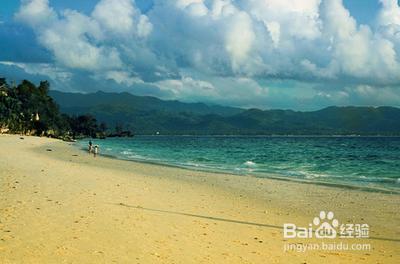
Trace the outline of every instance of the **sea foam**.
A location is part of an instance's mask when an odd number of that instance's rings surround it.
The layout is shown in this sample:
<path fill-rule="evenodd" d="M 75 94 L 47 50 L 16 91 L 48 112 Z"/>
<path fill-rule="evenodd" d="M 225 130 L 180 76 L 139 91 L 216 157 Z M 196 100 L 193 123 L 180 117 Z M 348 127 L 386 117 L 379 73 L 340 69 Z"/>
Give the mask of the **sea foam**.
<path fill-rule="evenodd" d="M 252 167 L 256 166 L 256 163 L 251 161 L 247 161 L 243 164 L 247 166 Z"/>

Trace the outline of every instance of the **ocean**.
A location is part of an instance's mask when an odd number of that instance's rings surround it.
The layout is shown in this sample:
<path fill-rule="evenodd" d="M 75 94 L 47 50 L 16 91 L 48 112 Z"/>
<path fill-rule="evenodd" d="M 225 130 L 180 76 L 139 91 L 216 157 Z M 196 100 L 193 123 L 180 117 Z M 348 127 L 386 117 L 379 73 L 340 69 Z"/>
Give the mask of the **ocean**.
<path fill-rule="evenodd" d="M 287 180 L 294 180 L 347 187 L 358 187 L 370 190 L 380 190 L 400 192 L 400 137 L 305 137 L 229 136 L 136 136 L 132 138 L 108 138 L 104 140 L 91 140 L 100 146 L 100 153 L 120 159 L 155 163 L 165 165 L 176 166 L 190 169 L 230 173 L 240 176 L 269 177 Z M 77 141 L 80 148 L 87 148 L 88 139 Z"/>

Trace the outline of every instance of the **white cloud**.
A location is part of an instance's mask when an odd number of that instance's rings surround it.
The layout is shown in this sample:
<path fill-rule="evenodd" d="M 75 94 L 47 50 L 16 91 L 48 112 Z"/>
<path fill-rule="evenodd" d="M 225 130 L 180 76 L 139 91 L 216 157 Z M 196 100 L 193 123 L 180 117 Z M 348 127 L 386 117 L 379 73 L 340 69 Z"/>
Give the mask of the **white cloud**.
<path fill-rule="evenodd" d="M 120 56 L 126 42 L 140 41 L 136 38 L 146 38 L 151 32 L 152 26 L 147 17 L 141 14 L 136 8 L 131 0 L 102 0 L 95 7 L 91 17 L 73 10 L 65 10 L 58 15 L 48 4 L 47 0 L 26 0 L 22 4 L 16 16 L 18 20 L 32 26 L 36 32 L 40 43 L 54 54 L 55 60 L 60 64 L 70 68 L 87 70 L 92 71 L 120 69 L 126 66 Z M 114 42 L 117 37 L 118 42 Z"/>
<path fill-rule="evenodd" d="M 147 16 L 141 14 L 137 25 L 137 32 L 138 36 L 144 38 L 148 36 L 151 32 L 153 29 L 153 27 L 149 20 Z"/>
<path fill-rule="evenodd" d="M 111 32 L 114 32 L 122 34 L 128 34 L 132 32 L 134 25 L 133 19 L 136 11 L 133 6 L 131 0 L 101 0 L 96 6 L 92 14 L 92 17 L 97 20 L 100 24 Z"/>
<path fill-rule="evenodd" d="M 152 29 L 152 26 L 148 19 L 145 15 L 141 15 L 139 10 L 135 6 L 133 0 L 101 0 L 95 7 L 94 11 L 92 12 L 92 16 L 102 27 L 108 31 L 107 34 L 114 34 L 114 33 L 122 35 L 126 38 L 135 34 L 135 32 L 141 37 L 145 37 L 149 35 Z"/>
<path fill-rule="evenodd" d="M 352 96 L 362 98 L 356 85 L 367 85 L 379 90 L 379 87 L 397 87 L 400 83 L 400 9 L 397 0 L 380 0 L 382 5 L 374 25 L 361 25 L 344 6 L 342 0 L 179 0 L 170 1 L 155 0 L 151 9 L 142 13 L 133 0 L 100 0 L 89 15 L 71 10 L 54 10 L 46 0 L 24 0 L 16 16 L 17 20 L 31 26 L 38 36 L 38 41 L 53 54 L 56 65 L 92 72 L 95 77 L 114 81 L 121 85 L 130 86 L 141 81 L 154 84 L 180 98 L 218 98 L 222 101 L 228 92 L 239 96 L 230 96 L 231 102 L 249 101 L 271 96 L 270 90 L 259 84 L 261 80 L 280 79 L 312 83 L 327 83 L 332 91 L 314 92 L 315 97 L 339 101 Z M 356 92 L 343 91 L 343 86 Z"/>
<path fill-rule="evenodd" d="M 396 53 L 399 54 L 400 52 L 400 7 L 397 2 L 397 0 L 381 0 L 382 6 L 377 18 L 377 26 L 380 33 L 387 39 L 391 40 L 395 45 Z"/>
<path fill-rule="evenodd" d="M 28 24 L 33 27 L 37 27 L 47 23 L 56 19 L 57 15 L 53 9 L 49 7 L 49 0 L 23 0 L 21 7 L 15 15 L 16 19 L 23 22 Z"/>
<path fill-rule="evenodd" d="M 242 63 L 245 62 L 252 47 L 255 36 L 252 26 L 252 22 L 248 14 L 244 12 L 240 12 L 233 18 L 228 32 L 226 38 L 226 49 L 231 56 L 232 66 L 235 70 L 239 68 Z"/>
<path fill-rule="evenodd" d="M 400 106 L 399 101 L 400 103 L 400 95 L 395 88 L 391 87 L 378 87 L 367 85 L 358 85 L 354 88 L 350 87 L 345 88 L 351 96 L 352 102 L 354 104 L 372 105 L 376 106 L 383 105 L 387 106 L 388 105 Z"/>
<path fill-rule="evenodd" d="M 247 4 L 248 11 L 255 19 L 261 21 L 271 31 L 271 25 L 275 25 L 275 29 L 279 24 L 279 28 L 282 28 L 282 34 L 285 38 L 292 37 L 303 39 L 309 39 L 311 40 L 317 38 L 320 34 L 320 27 L 318 10 L 321 0 L 306 0 L 302 1 L 292 0 L 271 0 L 267 1 L 263 0 L 252 0 L 248 1 L 242 1 Z"/>
<path fill-rule="evenodd" d="M 380 1 L 383 6 L 383 7 L 380 12 L 378 17 L 378 21 L 380 25 L 400 25 L 400 8 L 397 0 L 380 0 Z"/>
<path fill-rule="evenodd" d="M 98 24 L 92 19 L 75 11 L 68 11 L 64 12 L 63 17 L 50 25 L 45 29 L 39 32 L 39 42 L 41 43 L 54 54 L 56 61 L 68 67 L 73 68 L 91 70 L 96 70 L 104 68 L 113 68 L 122 66 L 118 51 L 113 47 L 98 45 L 89 39 L 102 39 L 103 35 Z"/>
<path fill-rule="evenodd" d="M 214 0 L 213 3 L 211 13 L 212 17 L 216 19 L 220 17 L 226 17 L 234 14 L 237 10 L 235 6 L 231 3 L 231 0 Z"/>
<path fill-rule="evenodd" d="M 176 2 L 176 6 L 180 8 L 185 8 L 193 4 L 203 4 L 204 0 L 177 0 Z"/>
<path fill-rule="evenodd" d="M 207 7 L 205 5 L 203 0 L 177 0 L 176 5 L 178 8 L 182 9 L 186 9 L 190 14 L 194 16 L 199 17 L 207 15 L 208 11 L 209 11 Z"/>
<path fill-rule="evenodd" d="M 356 21 L 344 7 L 341 0 L 328 0 L 323 2 L 321 11 L 321 15 L 323 19 L 323 24 L 325 28 L 324 35 L 325 40 L 329 39 L 332 46 L 331 63 L 339 66 L 335 69 L 346 76 L 362 79 L 368 79 L 372 78 L 377 79 L 382 82 L 395 82 L 400 80 L 399 71 L 400 73 L 400 66 L 397 55 L 394 49 L 394 45 L 391 41 L 381 37 L 379 34 L 375 34 L 368 26 L 364 25 L 358 26 Z"/>
<path fill-rule="evenodd" d="M 230 0 L 177 0 L 172 3 L 156 0 L 153 8 L 145 15 L 140 13 L 133 0 L 102 0 L 94 7 L 91 17 L 74 11 L 65 11 L 58 16 L 45 0 L 25 0 L 16 16 L 19 20 L 32 25 L 40 24 L 41 28 L 37 29 L 40 42 L 55 54 L 55 59 L 69 67 L 93 70 L 98 70 L 103 68 L 116 70 L 126 66 L 145 65 L 147 59 L 170 68 L 188 67 L 212 75 L 229 75 L 243 77 L 267 78 L 274 77 L 302 79 L 328 79 L 343 78 L 358 79 L 364 82 L 396 83 L 400 81 L 399 42 L 393 28 L 399 27 L 400 8 L 395 0 L 382 0 L 382 9 L 378 17 L 378 24 L 386 29 L 374 32 L 370 26 L 358 24 L 340 0 L 307 0 L 303 1 L 289 0 L 239 0 L 234 2 Z M 43 20 L 47 16 L 48 21 Z M 144 58 L 141 54 L 147 54 Z"/>
<path fill-rule="evenodd" d="M 132 76 L 129 72 L 123 71 L 109 71 L 105 73 L 105 78 L 108 80 L 114 80 L 116 83 L 125 85 L 127 86 L 131 86 L 135 84 L 141 84 L 145 82 L 138 77 L 134 76 Z M 100 79 L 104 76 L 96 76 L 96 78 L 102 80 Z"/>
<path fill-rule="evenodd" d="M 6 61 L 0 61 L 0 64 L 10 66 L 14 66 L 24 70 L 27 73 L 33 75 L 42 75 L 50 77 L 51 79 L 55 81 L 64 82 L 68 81 L 72 78 L 72 74 L 69 72 L 59 67 L 57 67 L 51 64 L 45 63 L 21 63 Z"/>
<path fill-rule="evenodd" d="M 188 72 L 181 72 L 181 79 L 168 79 L 152 83 L 165 92 L 170 92 L 168 99 L 178 99 L 186 101 L 200 101 L 218 104 L 223 104 L 244 107 L 266 107 L 267 102 L 270 98 L 269 88 L 264 85 L 261 85 L 253 79 L 247 78 L 221 77 L 206 78 L 206 80 L 202 79 L 202 76 L 190 77 Z"/>
<path fill-rule="evenodd" d="M 190 99 L 190 97 L 195 95 L 200 96 L 215 96 L 215 87 L 211 83 L 206 81 L 193 79 L 192 77 L 182 75 L 181 79 L 168 79 L 160 81 L 153 83 L 157 86 L 162 90 L 167 90 L 173 94 L 175 98 L 181 98 Z"/>

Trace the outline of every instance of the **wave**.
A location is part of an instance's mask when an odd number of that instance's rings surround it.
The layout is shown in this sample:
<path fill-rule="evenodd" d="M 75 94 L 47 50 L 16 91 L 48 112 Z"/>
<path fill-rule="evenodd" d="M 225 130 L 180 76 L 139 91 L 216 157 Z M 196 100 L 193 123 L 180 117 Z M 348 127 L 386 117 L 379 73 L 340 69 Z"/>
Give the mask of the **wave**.
<path fill-rule="evenodd" d="M 202 166 L 198 163 L 191 162 L 187 162 L 182 164 L 184 165 L 197 167 L 201 167 Z"/>
<path fill-rule="evenodd" d="M 122 159 L 171 166 L 183 167 L 188 169 L 221 172 L 267 178 L 272 175 L 290 180 L 302 180 L 312 182 L 326 182 L 330 184 L 352 184 L 363 187 L 386 187 L 398 189 L 400 185 L 400 179 L 398 171 L 397 154 L 396 150 L 378 148 L 379 154 L 375 153 L 377 148 L 365 149 L 364 145 L 360 145 L 357 151 L 340 148 L 336 148 L 336 142 L 332 142 L 331 151 L 322 150 L 319 142 L 311 147 L 297 142 L 288 142 L 285 138 L 280 142 L 261 139 L 254 143 L 253 140 L 240 142 L 233 140 L 222 138 L 223 142 L 217 142 L 213 138 L 199 142 L 184 138 L 161 139 L 157 138 L 138 137 L 131 141 L 114 139 L 101 142 L 102 154 Z M 87 141 L 77 141 L 82 147 L 86 150 Z M 300 148 L 302 152 L 293 152 L 293 145 Z M 365 157 L 368 161 L 359 160 L 359 157 Z M 385 159 L 377 159 L 380 157 L 385 157 Z M 252 154 L 251 160 L 248 153 Z M 258 144 L 264 144 L 263 148 Z"/>
<path fill-rule="evenodd" d="M 252 167 L 256 166 L 256 163 L 252 161 L 247 161 L 243 163 L 245 166 Z"/>
<path fill-rule="evenodd" d="M 121 151 L 120 154 L 126 155 L 130 155 L 135 154 L 130 150 L 123 150 L 125 151 Z"/>

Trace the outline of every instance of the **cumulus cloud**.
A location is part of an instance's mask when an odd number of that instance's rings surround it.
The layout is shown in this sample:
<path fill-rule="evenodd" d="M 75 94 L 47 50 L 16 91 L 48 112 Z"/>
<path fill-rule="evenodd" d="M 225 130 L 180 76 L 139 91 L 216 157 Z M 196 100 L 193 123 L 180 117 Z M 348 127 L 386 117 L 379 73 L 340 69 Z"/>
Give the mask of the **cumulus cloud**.
<path fill-rule="evenodd" d="M 324 37 L 330 41 L 332 51 L 330 65 L 331 69 L 338 74 L 342 74 L 356 78 L 369 80 L 371 78 L 383 82 L 395 82 L 400 80 L 398 74 L 400 71 L 399 59 L 394 49 L 394 44 L 389 40 L 382 37 L 378 34 L 374 34 L 368 26 L 364 25 L 358 26 L 356 21 L 344 7 L 341 0 L 328 0 L 323 3 L 321 9 L 321 14 L 323 18 L 323 24 L 325 27 Z"/>
<path fill-rule="evenodd" d="M 58 14 L 50 7 L 47 0 L 24 0 L 18 12 L 15 16 L 17 20 L 27 24 L 34 28 L 37 34 L 39 42 L 46 48 L 52 52 L 57 63 L 73 69 L 81 69 L 91 71 L 122 69 L 126 65 L 121 58 L 121 52 L 124 48 L 124 43 L 148 36 L 152 30 L 152 26 L 147 17 L 141 14 L 135 6 L 133 1 L 127 0 L 120 1 L 110 0 L 101 0 L 95 7 L 90 17 L 75 10 L 63 10 Z"/>
<path fill-rule="evenodd" d="M 309 0 L 305 1 L 285 0 L 254 0 L 233 2 L 229 0 L 178 0 L 171 2 L 155 0 L 153 8 L 143 15 L 132 0 L 102 0 L 98 2 L 90 16 L 69 10 L 64 11 L 59 15 L 49 6 L 47 0 L 25 0 L 15 18 L 32 26 L 41 25 L 38 33 L 40 42 L 55 54 L 55 58 L 69 67 L 77 67 L 95 70 L 107 64 L 107 68 L 121 68 L 125 65 L 120 57 L 129 57 L 133 54 L 145 52 L 171 69 L 189 67 L 213 75 L 225 75 L 262 78 L 279 77 L 300 79 L 314 77 L 324 79 L 331 79 L 345 77 L 359 79 L 363 81 L 389 83 L 398 82 L 400 68 L 397 42 L 384 36 L 380 31 L 374 32 L 368 25 L 359 25 L 344 6 L 341 0 Z M 399 26 L 400 9 L 396 0 L 382 0 L 382 8 L 378 20 L 380 26 Z M 141 64 L 143 61 L 131 61 L 127 64 Z"/>
<path fill-rule="evenodd" d="M 155 1 L 155 5 L 148 15 L 154 26 L 157 38 L 150 39 L 149 46 L 156 45 L 153 41 L 166 43 L 163 47 L 157 46 L 166 55 L 174 59 L 173 64 L 182 67 L 191 67 L 210 74 L 260 78 L 292 78 L 302 80 L 315 78 L 320 80 L 353 79 L 362 82 L 378 84 L 392 84 L 400 82 L 399 44 L 367 25 L 359 25 L 344 6 L 342 0 L 309 0 L 305 1 L 283 0 L 258 0 L 242 1 L 216 0 L 212 1 L 194 0 L 180 0 L 173 4 L 167 4 L 162 1 Z M 391 15 L 400 7 L 392 1 L 389 3 L 383 3 L 382 13 L 391 13 L 380 16 L 393 19 Z M 397 21 L 391 21 L 392 26 Z M 172 15 L 173 19 L 167 20 Z"/>
<path fill-rule="evenodd" d="M 41 43 L 54 54 L 56 61 L 68 67 L 80 69 L 95 70 L 102 68 L 110 68 L 121 67 L 122 63 L 118 52 L 116 48 L 102 45 L 97 45 L 96 40 L 103 37 L 101 30 L 97 23 L 92 19 L 75 11 L 66 10 L 63 15 L 63 18 L 50 25 L 45 29 L 39 32 L 39 42 Z"/>
<path fill-rule="evenodd" d="M 102 27 L 108 31 L 107 34 L 114 34 L 114 33 L 122 35 L 124 37 L 128 37 L 136 33 L 139 37 L 146 37 L 152 31 L 152 26 L 148 19 L 145 15 L 140 14 L 140 11 L 136 8 L 131 0 L 101 0 L 96 6 L 92 14 L 92 16 Z"/>
<path fill-rule="evenodd" d="M 378 23 L 381 25 L 400 25 L 400 8 L 397 0 L 380 0 L 381 3 L 383 7 L 378 17 Z"/>
<path fill-rule="evenodd" d="M 22 5 L 18 12 L 15 15 L 16 18 L 21 21 L 28 24 L 33 27 L 37 27 L 41 25 L 49 23 L 49 21 L 55 20 L 57 15 L 53 9 L 49 7 L 49 0 L 37 0 L 33 1 L 29 0 L 23 0 Z"/>
<path fill-rule="evenodd" d="M 377 91 L 386 89 L 395 92 L 400 83 L 400 8 L 397 0 L 380 0 L 381 6 L 374 24 L 364 25 L 359 23 L 345 7 L 342 0 L 177 0 L 170 1 L 154 0 L 145 12 L 140 10 L 134 0 L 99 0 L 90 12 L 85 13 L 74 10 L 56 10 L 50 6 L 48 0 L 23 0 L 20 9 L 15 15 L 16 20 L 33 28 L 41 45 L 51 52 L 57 67 L 88 72 L 95 79 L 112 80 L 119 85 L 129 87 L 145 83 L 157 87 L 173 98 L 223 100 L 227 93 L 236 94 L 229 97 L 230 102 L 246 105 L 261 98 L 269 105 L 277 90 L 260 84 L 273 80 L 293 80 L 299 83 L 308 83 L 310 94 L 306 98 L 292 87 L 293 95 L 304 102 L 308 100 L 323 100 L 327 103 L 350 102 L 352 97 L 362 100 L 360 87 L 371 87 Z M 329 84 L 329 91 L 313 89 L 323 83 Z"/>
<path fill-rule="evenodd" d="M 128 34 L 133 31 L 134 23 L 133 19 L 136 11 L 133 6 L 129 0 L 101 0 L 96 6 L 92 14 L 93 18 L 100 22 L 102 26 L 103 26 L 112 33 L 116 32 L 120 34 Z"/>
<path fill-rule="evenodd" d="M 252 22 L 248 14 L 244 12 L 240 12 L 233 20 L 226 38 L 226 49 L 230 55 L 232 63 L 232 68 L 236 69 L 245 61 L 247 60 L 250 51 L 252 47 L 255 36 L 252 27 Z"/>
<path fill-rule="evenodd" d="M 176 5 L 178 8 L 182 9 L 186 9 L 191 15 L 200 17 L 201 16 L 207 15 L 208 11 L 209 11 L 207 7 L 205 5 L 203 0 L 177 0 Z"/>
<path fill-rule="evenodd" d="M 400 52 L 400 7 L 396 0 L 381 0 L 382 7 L 377 18 L 377 22 L 378 30 L 382 35 L 384 37 L 394 43 L 394 48 L 396 51 L 397 57 Z"/>

